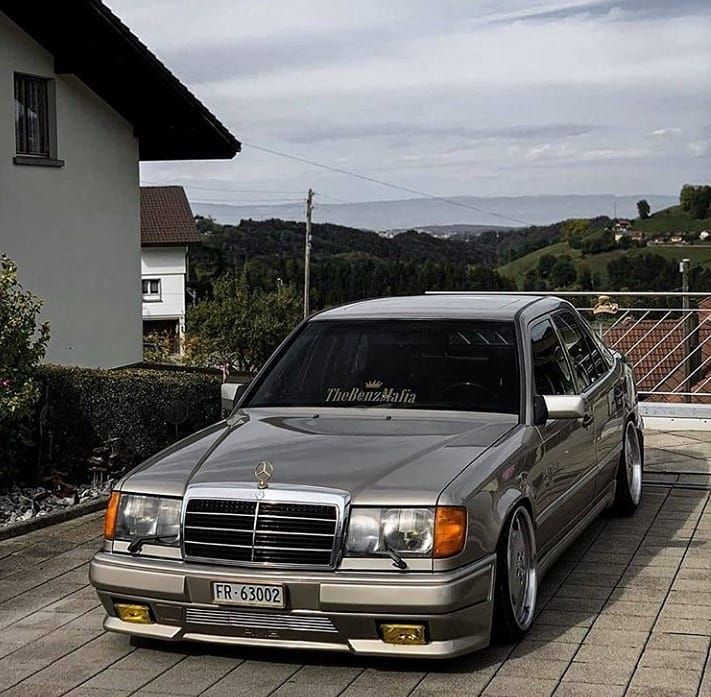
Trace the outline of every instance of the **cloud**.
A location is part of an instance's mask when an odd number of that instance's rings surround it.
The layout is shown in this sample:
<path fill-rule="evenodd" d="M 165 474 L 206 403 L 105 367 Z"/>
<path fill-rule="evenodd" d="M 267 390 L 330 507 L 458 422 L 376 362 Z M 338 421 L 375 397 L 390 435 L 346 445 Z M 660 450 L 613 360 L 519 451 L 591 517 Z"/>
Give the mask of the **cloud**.
<path fill-rule="evenodd" d="M 304 144 L 335 140 L 347 140 L 364 138 L 401 137 L 404 132 L 413 137 L 431 137 L 435 138 L 452 137 L 467 141 L 498 140 L 528 140 L 536 138 L 561 138 L 577 136 L 590 133 L 599 127 L 581 124 L 502 125 L 485 128 L 473 128 L 460 125 L 434 124 L 422 124 L 402 122 L 373 122 L 371 123 L 355 123 L 351 125 L 315 127 L 307 124 L 296 132 L 281 133 L 285 140 L 293 143 Z"/>
<path fill-rule="evenodd" d="M 667 137 L 679 135 L 684 131 L 680 128 L 676 127 L 670 127 L 666 128 L 659 128 L 652 131 L 652 136 L 663 137 Z"/>
<path fill-rule="evenodd" d="M 682 182 L 708 179 L 707 142 L 710 138 L 711 85 L 711 4 L 706 0 L 444 0 L 358 0 L 157 0 L 108 0 L 114 10 L 246 145 L 234 162 L 146 164 L 142 168 L 146 180 L 190 182 L 220 189 L 300 190 L 306 181 L 326 193 L 349 201 L 391 197 L 388 189 L 250 149 L 250 142 L 440 195 L 590 192 L 676 192 Z M 237 198 L 225 191 L 225 201 Z"/>

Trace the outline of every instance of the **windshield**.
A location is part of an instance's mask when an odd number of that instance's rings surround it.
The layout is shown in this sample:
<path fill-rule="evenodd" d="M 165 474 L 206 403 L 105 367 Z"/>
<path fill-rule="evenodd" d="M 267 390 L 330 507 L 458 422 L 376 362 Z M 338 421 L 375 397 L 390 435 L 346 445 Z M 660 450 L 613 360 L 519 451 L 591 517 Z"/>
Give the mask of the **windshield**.
<path fill-rule="evenodd" d="M 514 327 L 512 322 L 404 320 L 379 321 L 314 321 L 306 325 L 260 381 L 247 406 L 258 407 L 282 406 L 345 407 L 381 406 L 416 409 L 461 410 L 519 414 L 519 371 Z"/>

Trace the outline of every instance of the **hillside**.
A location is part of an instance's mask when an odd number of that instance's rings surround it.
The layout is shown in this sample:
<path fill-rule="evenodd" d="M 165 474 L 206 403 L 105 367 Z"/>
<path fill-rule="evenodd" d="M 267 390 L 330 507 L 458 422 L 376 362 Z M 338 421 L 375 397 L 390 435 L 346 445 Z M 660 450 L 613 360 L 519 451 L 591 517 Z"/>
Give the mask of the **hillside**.
<path fill-rule="evenodd" d="M 476 239 L 438 238 L 423 232 L 407 231 L 390 238 L 383 237 L 375 232 L 331 224 L 313 224 L 311 258 L 315 260 L 342 255 L 353 257 L 421 262 L 430 261 L 488 265 L 496 263 L 496 248 L 488 241 L 483 243 Z M 198 218 L 198 228 L 203 238 L 203 250 L 194 250 L 198 259 L 204 251 L 214 250 L 232 260 L 254 259 L 281 256 L 300 258 L 304 252 L 305 223 L 277 220 L 258 221 L 244 220 L 238 225 L 221 225 L 204 218 Z"/>
<path fill-rule="evenodd" d="M 550 255 L 558 259 L 568 257 L 578 272 L 584 265 L 603 287 L 608 286 L 608 264 L 612 261 L 624 258 L 631 260 L 641 256 L 652 254 L 676 264 L 683 258 L 691 259 L 692 267 L 711 270 L 711 243 L 700 243 L 682 246 L 667 244 L 663 245 L 633 246 L 626 248 L 617 248 L 595 254 L 584 254 L 578 246 L 572 246 L 568 241 L 559 241 L 552 244 L 533 251 L 498 267 L 499 273 L 514 280 L 519 288 L 523 288 L 525 275 L 536 270 L 542 257 Z M 641 230 L 648 239 L 660 235 L 668 235 L 676 233 L 697 233 L 704 229 L 711 230 L 711 220 L 707 219 L 697 220 L 678 206 L 675 206 L 659 211 L 645 220 L 634 220 L 631 230 Z M 599 224 L 596 230 L 591 230 L 588 238 L 599 234 Z"/>
<path fill-rule="evenodd" d="M 633 229 L 643 231 L 648 237 L 666 233 L 696 233 L 706 230 L 711 231 L 711 219 L 696 219 L 688 212 L 682 210 L 681 206 L 672 206 L 655 213 L 645 220 L 636 219 L 633 223 Z"/>

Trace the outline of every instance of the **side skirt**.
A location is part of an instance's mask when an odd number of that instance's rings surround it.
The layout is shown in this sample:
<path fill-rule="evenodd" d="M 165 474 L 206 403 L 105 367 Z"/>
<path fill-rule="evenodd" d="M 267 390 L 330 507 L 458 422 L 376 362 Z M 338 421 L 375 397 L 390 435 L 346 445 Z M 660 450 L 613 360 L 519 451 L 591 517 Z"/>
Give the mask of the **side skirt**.
<path fill-rule="evenodd" d="M 588 526 L 607 508 L 613 503 L 615 491 L 615 483 L 613 482 L 608 485 L 604 494 L 590 510 L 573 528 L 539 559 L 537 568 L 538 572 L 539 582 L 554 563 Z"/>

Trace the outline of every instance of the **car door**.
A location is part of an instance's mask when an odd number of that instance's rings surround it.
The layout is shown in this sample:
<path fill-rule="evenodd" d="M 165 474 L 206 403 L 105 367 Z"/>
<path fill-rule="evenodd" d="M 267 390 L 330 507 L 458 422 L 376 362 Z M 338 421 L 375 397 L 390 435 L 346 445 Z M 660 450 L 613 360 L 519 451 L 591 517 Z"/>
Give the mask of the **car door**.
<path fill-rule="evenodd" d="M 585 400 L 593 418 L 592 430 L 596 473 L 608 463 L 611 457 L 612 435 L 609 425 L 614 407 L 614 387 L 610 372 L 610 364 L 606 362 L 600 350 L 580 318 L 571 311 L 566 310 L 555 314 L 554 320 L 570 358 L 579 392 Z M 591 503 L 600 489 L 597 479 L 595 488 L 591 495 Z"/>
<path fill-rule="evenodd" d="M 539 538 L 543 547 L 553 544 L 574 524 L 593 499 L 595 484 L 595 459 L 593 441 L 592 418 L 587 419 L 549 419 L 543 424 L 537 426 L 542 441 L 536 465 L 533 486 L 540 485 L 545 492 L 546 505 L 538 516 Z M 547 317 L 533 322 L 530 328 L 532 379 L 531 392 L 535 395 L 573 395 L 577 393 L 577 386 L 572 374 L 570 362 L 551 318 Z"/>
<path fill-rule="evenodd" d="M 598 409 L 595 414 L 596 422 L 595 427 L 596 433 L 598 468 L 598 479 L 597 494 L 602 493 L 607 486 L 616 476 L 623 441 L 626 385 L 623 372 L 599 339 L 595 337 L 592 328 L 579 315 L 576 319 L 590 350 L 593 360 L 596 391 L 607 404 L 607 416 L 603 409 Z"/>

